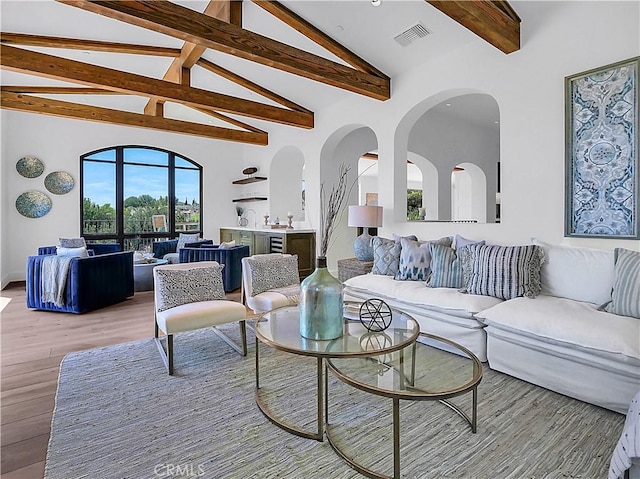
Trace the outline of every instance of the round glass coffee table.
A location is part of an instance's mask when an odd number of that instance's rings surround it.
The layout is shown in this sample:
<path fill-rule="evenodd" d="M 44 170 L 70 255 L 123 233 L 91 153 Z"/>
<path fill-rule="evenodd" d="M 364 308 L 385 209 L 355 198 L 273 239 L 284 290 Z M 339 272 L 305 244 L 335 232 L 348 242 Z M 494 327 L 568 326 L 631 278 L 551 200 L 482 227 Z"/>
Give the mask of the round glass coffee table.
<path fill-rule="evenodd" d="M 412 317 L 405 313 L 393 309 L 391 325 L 384 332 L 384 339 L 377 333 L 370 333 L 359 320 L 345 318 L 342 337 L 327 341 L 317 341 L 304 338 L 300 335 L 299 325 L 300 313 L 298 306 L 286 306 L 264 314 L 255 324 L 256 347 L 255 363 L 256 367 L 256 403 L 264 415 L 273 423 L 292 434 L 323 442 L 324 432 L 324 420 L 327 404 L 325 391 L 327 387 L 327 365 L 323 364 L 326 358 L 347 358 L 372 357 L 397 351 L 403 352 L 406 347 L 414 343 L 419 334 L 419 325 Z M 261 393 L 260 382 L 260 361 L 259 346 L 261 342 L 272 348 L 296 355 L 307 356 L 316 358 L 317 388 L 317 430 L 309 431 L 288 423 L 274 414 L 269 408 L 267 402 Z M 291 379 L 296 380 L 295 373 Z M 355 314 L 348 317 L 355 318 Z M 295 367 L 291 369 L 295 372 Z"/>
<path fill-rule="evenodd" d="M 419 340 L 398 353 L 371 358 L 358 358 L 354 359 L 332 358 L 327 361 L 328 370 L 344 383 L 373 395 L 391 398 L 393 402 L 392 422 L 393 430 L 393 476 L 386 475 L 366 467 L 345 452 L 332 432 L 334 427 L 330 424 L 328 403 L 325 409 L 326 419 L 326 435 L 331 446 L 349 465 L 367 477 L 385 479 L 400 478 L 400 400 L 427 401 L 439 401 L 465 419 L 475 434 L 477 425 L 477 389 L 483 374 L 481 362 L 470 350 L 452 341 L 431 334 L 421 333 Z M 471 417 L 447 399 L 472 393 Z M 325 395 L 329 396 L 328 387 Z"/>

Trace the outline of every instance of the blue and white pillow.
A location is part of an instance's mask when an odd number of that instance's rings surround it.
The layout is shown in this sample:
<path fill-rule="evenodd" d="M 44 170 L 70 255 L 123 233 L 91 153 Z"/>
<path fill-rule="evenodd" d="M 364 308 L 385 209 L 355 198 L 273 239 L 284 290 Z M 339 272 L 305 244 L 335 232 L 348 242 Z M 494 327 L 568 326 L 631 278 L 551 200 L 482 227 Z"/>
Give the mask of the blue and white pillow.
<path fill-rule="evenodd" d="M 215 265 L 185 269 L 156 269 L 155 274 L 155 287 L 158 292 L 157 299 L 157 311 L 161 312 L 182 305 L 197 302 L 225 299 L 225 295 L 222 277 L 222 272 L 224 265 L 215 264 Z"/>
<path fill-rule="evenodd" d="M 432 240 L 424 242 L 403 238 L 400 239 L 401 248 L 398 271 L 395 276 L 396 280 L 426 281 L 431 271 L 431 256 L 429 246 L 431 244 L 440 244 L 450 246 L 451 242 L 451 237 L 446 237 L 436 240 Z"/>
<path fill-rule="evenodd" d="M 179 250 L 185 247 L 185 244 L 198 242 L 200 239 L 200 235 L 198 234 L 194 234 L 180 233 L 179 236 L 177 246 L 176 248 L 176 252 L 179 252 Z"/>
<path fill-rule="evenodd" d="M 614 252 L 615 262 L 615 276 L 612 294 L 612 300 L 606 307 L 606 311 L 615 314 L 633 317 L 640 318 L 640 252 L 636 252 L 622 248 L 615 248 Z"/>
<path fill-rule="evenodd" d="M 84 237 L 78 238 L 59 238 L 60 247 L 67 248 L 78 248 L 82 247 L 86 248 L 87 247 Z"/>
<path fill-rule="evenodd" d="M 464 284 L 462 261 L 457 254 L 457 250 L 445 245 L 432 243 L 429 246 L 431 257 L 431 273 L 427 285 L 434 288 L 462 288 Z"/>
<path fill-rule="evenodd" d="M 399 267 L 401 247 L 400 241 L 395 241 L 390 239 L 374 236 L 371 241 L 374 257 L 372 270 L 372 274 L 394 276 L 398 273 Z"/>
<path fill-rule="evenodd" d="M 522 296 L 533 298 L 540 294 L 541 290 L 540 272 L 544 259 L 544 250 L 539 245 L 510 246 L 483 245 L 470 245 L 461 250 L 465 281 L 465 291 L 471 294 L 491 296 L 506 300 Z"/>

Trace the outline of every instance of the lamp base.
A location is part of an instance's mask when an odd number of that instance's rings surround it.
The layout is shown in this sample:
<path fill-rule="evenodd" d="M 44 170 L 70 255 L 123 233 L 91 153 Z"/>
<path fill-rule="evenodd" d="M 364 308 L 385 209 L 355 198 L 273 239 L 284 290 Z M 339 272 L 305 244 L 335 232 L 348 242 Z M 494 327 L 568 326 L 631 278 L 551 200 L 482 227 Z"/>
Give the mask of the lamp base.
<path fill-rule="evenodd" d="M 371 237 L 368 233 L 367 229 L 365 228 L 363 233 L 355 239 L 354 244 L 354 254 L 357 259 L 361 261 L 373 261 L 373 248 L 371 244 Z"/>

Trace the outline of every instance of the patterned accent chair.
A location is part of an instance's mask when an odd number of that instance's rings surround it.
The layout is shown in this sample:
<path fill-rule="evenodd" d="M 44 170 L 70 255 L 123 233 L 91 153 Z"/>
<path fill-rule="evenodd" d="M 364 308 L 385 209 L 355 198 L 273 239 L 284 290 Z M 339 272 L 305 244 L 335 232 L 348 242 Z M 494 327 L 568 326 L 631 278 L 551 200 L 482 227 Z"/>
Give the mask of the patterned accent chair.
<path fill-rule="evenodd" d="M 247 354 L 246 325 L 246 307 L 238 302 L 226 300 L 222 280 L 222 266 L 215 262 L 191 263 L 163 265 L 153 268 L 154 282 L 154 305 L 155 317 L 154 337 L 160 354 L 169 374 L 173 376 L 173 336 L 177 333 L 211 327 L 217 335 L 243 356 Z M 240 326 L 241 345 L 236 344 L 233 340 L 216 328 L 216 326 L 238 321 Z M 159 334 L 160 329 L 166 336 L 166 351 L 163 346 Z"/>
<path fill-rule="evenodd" d="M 270 254 L 255 255 L 242 259 L 242 301 L 257 314 L 270 311 L 280 307 L 299 303 L 300 283 L 297 255 L 274 253 Z"/>
<path fill-rule="evenodd" d="M 83 258 L 73 258 L 70 263 L 66 281 L 63 306 L 56 306 L 53 302 L 44 302 L 41 287 L 41 269 L 45 256 L 56 255 L 56 246 L 39 247 L 38 256 L 31 256 L 27 258 L 26 271 L 26 304 L 28 308 L 40 310 L 80 314 L 121 302 L 134 295 L 133 264 L 133 251 L 121 252 L 119 244 L 87 244 L 88 250 L 93 250 L 95 255 Z"/>

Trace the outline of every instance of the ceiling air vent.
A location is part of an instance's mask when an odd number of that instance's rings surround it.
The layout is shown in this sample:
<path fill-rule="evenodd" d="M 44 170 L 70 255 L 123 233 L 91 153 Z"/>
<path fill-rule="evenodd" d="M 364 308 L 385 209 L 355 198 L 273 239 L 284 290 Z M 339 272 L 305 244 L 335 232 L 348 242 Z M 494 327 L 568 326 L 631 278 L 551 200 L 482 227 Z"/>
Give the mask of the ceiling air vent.
<path fill-rule="evenodd" d="M 407 46 L 414 41 L 420 38 L 426 37 L 430 33 L 425 26 L 419 23 L 406 30 L 400 34 L 394 37 L 394 40 L 398 42 L 402 46 Z"/>

